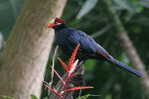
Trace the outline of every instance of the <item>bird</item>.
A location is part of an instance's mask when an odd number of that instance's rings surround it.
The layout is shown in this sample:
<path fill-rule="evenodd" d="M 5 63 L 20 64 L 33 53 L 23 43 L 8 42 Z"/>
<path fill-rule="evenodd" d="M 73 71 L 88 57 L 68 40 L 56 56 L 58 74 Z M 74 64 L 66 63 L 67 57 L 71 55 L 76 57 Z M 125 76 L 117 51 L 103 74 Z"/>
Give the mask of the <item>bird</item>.
<path fill-rule="evenodd" d="M 72 51 L 79 43 L 80 47 L 77 57 L 80 61 L 84 61 L 88 59 L 94 59 L 99 60 L 106 61 L 110 63 L 114 64 L 118 67 L 131 73 L 139 77 L 142 77 L 143 75 L 143 73 L 123 63 L 119 61 L 111 55 L 110 55 L 108 51 L 107 51 L 91 37 L 84 32 L 67 26 L 64 20 L 59 18 L 55 18 L 53 23 L 48 23 L 48 28 L 53 28 L 55 31 L 55 40 L 56 42 L 60 47 L 64 53 L 66 55 L 70 56 L 72 52 Z"/>

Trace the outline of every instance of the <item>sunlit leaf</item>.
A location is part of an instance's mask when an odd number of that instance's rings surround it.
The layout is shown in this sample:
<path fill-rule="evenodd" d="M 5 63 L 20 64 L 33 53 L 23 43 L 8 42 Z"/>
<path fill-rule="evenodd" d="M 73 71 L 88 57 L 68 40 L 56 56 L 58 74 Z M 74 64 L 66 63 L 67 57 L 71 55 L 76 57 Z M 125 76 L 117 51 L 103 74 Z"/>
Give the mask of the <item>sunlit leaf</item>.
<path fill-rule="evenodd" d="M 101 95 L 96 95 L 89 94 L 81 96 L 80 96 L 76 99 L 88 99 L 90 97 L 99 97 Z"/>
<path fill-rule="evenodd" d="M 115 8 L 120 9 L 126 9 L 130 11 L 131 9 L 132 11 L 132 8 L 128 2 L 126 1 L 128 0 L 113 0 L 115 3 L 117 7 Z"/>
<path fill-rule="evenodd" d="M 79 19 L 80 19 L 91 11 L 96 5 L 98 1 L 99 0 L 86 0 L 86 1 L 79 12 L 76 18 Z"/>
<path fill-rule="evenodd" d="M 31 95 L 31 99 L 38 99 L 35 95 Z"/>
<path fill-rule="evenodd" d="M 0 95 L 0 99 L 2 98 L 3 99 L 16 99 L 9 96 Z"/>

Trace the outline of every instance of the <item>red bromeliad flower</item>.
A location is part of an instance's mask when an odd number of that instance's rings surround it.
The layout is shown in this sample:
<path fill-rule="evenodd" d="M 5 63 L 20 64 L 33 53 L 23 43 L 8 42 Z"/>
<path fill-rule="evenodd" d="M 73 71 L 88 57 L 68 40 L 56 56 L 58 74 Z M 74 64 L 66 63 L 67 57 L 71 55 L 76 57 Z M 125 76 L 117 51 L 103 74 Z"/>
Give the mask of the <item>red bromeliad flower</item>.
<path fill-rule="evenodd" d="M 62 67 L 63 65 L 64 70 L 67 72 L 69 72 L 68 67 L 59 57 L 58 60 L 61 65 Z"/>
<path fill-rule="evenodd" d="M 56 95 L 60 97 L 62 99 L 63 99 L 63 95 L 60 93 L 54 88 L 49 87 L 49 85 L 45 83 L 44 86 L 47 88 Z"/>
<path fill-rule="evenodd" d="M 63 84 L 64 86 L 66 84 L 62 77 L 60 76 L 58 72 L 54 69 L 55 70 L 53 70 L 56 75 Z"/>
<path fill-rule="evenodd" d="M 89 86 L 76 86 L 78 87 L 70 88 L 63 90 L 65 92 L 69 92 L 79 90 L 86 89 L 93 88 L 95 87 Z"/>
<path fill-rule="evenodd" d="M 72 54 L 68 63 L 68 69 L 70 72 L 73 67 L 74 69 L 73 65 L 74 67 L 74 62 L 77 55 L 77 53 L 80 47 L 80 44 L 78 44 L 74 50 Z"/>
<path fill-rule="evenodd" d="M 70 74 L 75 70 L 75 66 L 77 65 L 78 61 L 78 59 L 75 63 L 75 59 L 80 46 L 80 44 L 77 45 L 77 46 L 72 53 L 72 54 L 69 60 L 68 65 L 66 64 L 59 58 L 58 59 L 61 65 L 63 66 L 64 70 Z"/>
<path fill-rule="evenodd" d="M 74 49 L 68 63 L 69 64 L 65 64 L 59 57 L 58 60 L 60 64 L 64 69 L 65 70 L 67 75 L 66 76 L 65 78 L 62 78 L 59 74 L 55 69 L 53 70 L 57 77 L 59 78 L 63 85 L 62 88 L 64 88 L 59 90 L 61 91 L 59 91 L 54 88 L 48 87 L 50 86 L 46 83 L 44 83 L 44 86 L 47 88 L 56 95 L 60 97 L 62 99 L 64 99 L 64 93 L 67 94 L 65 93 L 70 92 L 78 90 L 93 88 L 92 86 L 79 86 L 71 88 L 69 85 L 70 82 L 69 81 L 76 75 L 73 75 L 74 71 L 77 71 L 76 68 L 78 64 L 78 60 L 79 62 L 78 58 L 77 60 L 75 60 L 80 46 L 80 44 L 78 44 L 75 49 Z"/>

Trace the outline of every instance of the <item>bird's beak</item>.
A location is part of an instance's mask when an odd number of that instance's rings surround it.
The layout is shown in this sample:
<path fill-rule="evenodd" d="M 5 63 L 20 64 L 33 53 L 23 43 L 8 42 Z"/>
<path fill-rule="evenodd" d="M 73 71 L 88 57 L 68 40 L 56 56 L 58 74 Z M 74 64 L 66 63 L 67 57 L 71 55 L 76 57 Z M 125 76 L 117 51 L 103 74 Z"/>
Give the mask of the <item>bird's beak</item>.
<path fill-rule="evenodd" d="M 56 26 L 56 24 L 49 23 L 48 26 L 48 28 L 51 28 Z"/>

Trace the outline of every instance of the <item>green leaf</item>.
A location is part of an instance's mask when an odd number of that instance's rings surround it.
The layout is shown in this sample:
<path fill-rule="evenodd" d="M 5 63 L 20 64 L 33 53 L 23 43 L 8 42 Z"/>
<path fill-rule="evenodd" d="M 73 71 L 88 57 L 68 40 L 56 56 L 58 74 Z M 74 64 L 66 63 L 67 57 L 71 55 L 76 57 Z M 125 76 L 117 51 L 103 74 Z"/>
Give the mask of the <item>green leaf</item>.
<path fill-rule="evenodd" d="M 109 94 L 105 96 L 105 99 L 112 99 L 112 95 L 110 94 Z"/>
<path fill-rule="evenodd" d="M 48 97 L 44 97 L 43 99 L 48 99 Z"/>
<path fill-rule="evenodd" d="M 119 9 L 125 9 L 130 11 L 131 9 L 132 11 L 132 8 L 129 3 L 128 1 L 124 0 L 113 0 L 116 5 L 117 5 L 116 8 Z"/>
<path fill-rule="evenodd" d="M 93 70 L 95 65 L 96 65 L 96 60 L 87 60 L 85 63 L 85 68 L 86 66 L 85 70 L 90 71 L 92 71 Z"/>
<path fill-rule="evenodd" d="M 1 95 L 3 96 L 0 95 L 0 99 L 2 98 L 3 99 L 16 99 L 9 96 L 5 96 Z"/>
<path fill-rule="evenodd" d="M 38 99 L 35 95 L 31 95 L 31 99 Z"/>
<path fill-rule="evenodd" d="M 96 95 L 89 94 L 76 98 L 79 99 L 87 99 L 92 96 L 93 97 L 99 97 L 101 95 Z"/>

